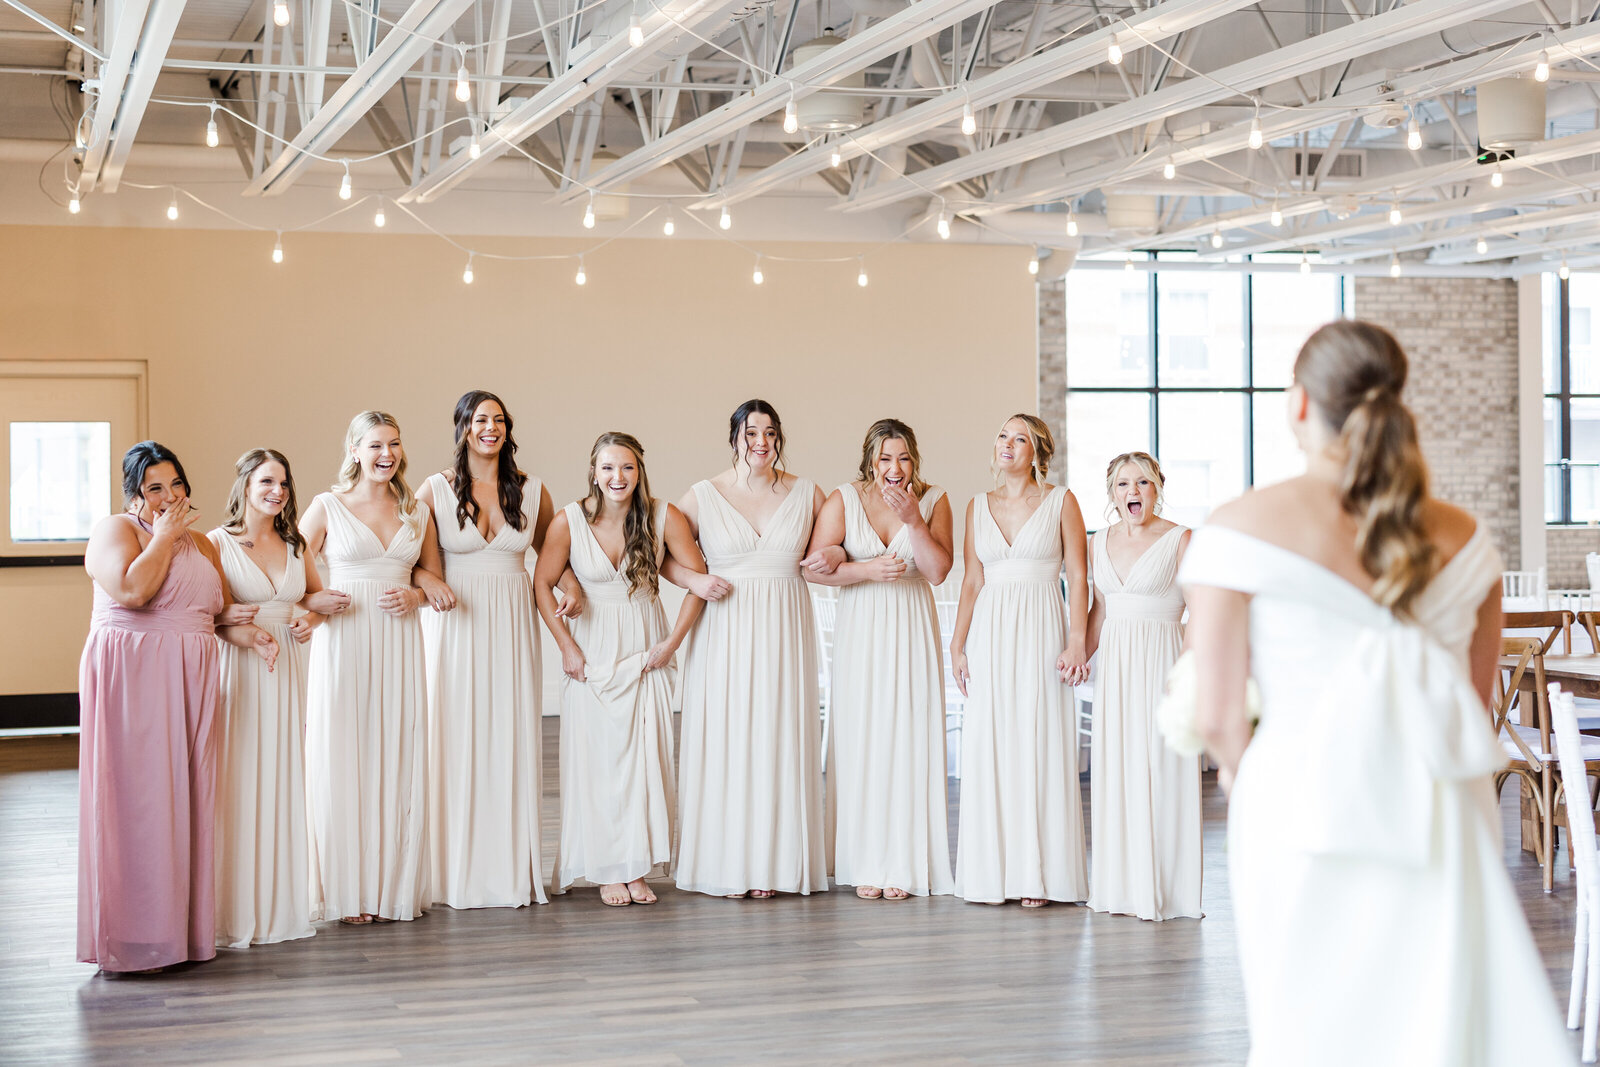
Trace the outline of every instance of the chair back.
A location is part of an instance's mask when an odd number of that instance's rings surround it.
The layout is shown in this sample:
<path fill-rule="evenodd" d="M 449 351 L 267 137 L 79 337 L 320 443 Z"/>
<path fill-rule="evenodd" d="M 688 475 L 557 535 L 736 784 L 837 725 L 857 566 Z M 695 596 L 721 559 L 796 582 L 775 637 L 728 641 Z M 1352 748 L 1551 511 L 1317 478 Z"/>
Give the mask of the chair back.
<path fill-rule="evenodd" d="M 1542 631 L 1540 655 L 1548 654 L 1557 636 L 1563 638 L 1563 652 L 1571 653 L 1571 628 L 1576 615 L 1570 610 L 1542 610 L 1540 611 L 1508 612 L 1504 614 L 1503 631 Z"/>
<path fill-rule="evenodd" d="M 1594 552 L 1588 552 L 1585 558 L 1586 570 L 1589 581 L 1589 589 L 1594 590 L 1600 590 L 1600 553 Z"/>
<path fill-rule="evenodd" d="M 1510 716 L 1513 710 L 1533 705 L 1541 736 L 1547 732 L 1543 704 L 1537 697 L 1545 683 L 1541 642 L 1537 637 L 1521 636 L 1502 638 L 1502 657 L 1517 657 L 1517 664 L 1496 675 L 1495 690 L 1491 711 L 1494 729 L 1498 737 L 1510 742 L 1506 752 L 1509 758 L 1533 768 L 1541 767 L 1541 760 Z M 1524 703 L 1520 699 L 1521 687 L 1530 670 L 1534 673 L 1534 698 Z"/>
<path fill-rule="evenodd" d="M 1546 571 L 1542 568 L 1536 571 L 1506 571 L 1502 573 L 1502 596 L 1509 598 L 1543 598 L 1547 592 Z"/>
<path fill-rule="evenodd" d="M 1600 875 L 1600 852 L 1593 818 L 1590 812 L 1586 765 L 1582 753 L 1582 741 L 1578 724 L 1574 697 L 1560 689 L 1558 684 L 1550 683 L 1548 689 L 1556 751 L 1566 796 L 1569 848 L 1581 881 L 1591 886 Z M 1575 815 L 1573 798 L 1575 794 L 1584 798 Z"/>

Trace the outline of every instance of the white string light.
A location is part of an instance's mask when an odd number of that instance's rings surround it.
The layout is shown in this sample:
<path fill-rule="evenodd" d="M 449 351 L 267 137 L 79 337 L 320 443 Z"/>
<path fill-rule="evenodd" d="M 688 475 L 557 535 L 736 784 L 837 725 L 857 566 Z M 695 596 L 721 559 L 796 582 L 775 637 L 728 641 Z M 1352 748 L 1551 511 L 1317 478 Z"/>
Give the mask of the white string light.
<path fill-rule="evenodd" d="M 752 281 L 755 285 L 759 286 L 764 283 L 764 275 L 761 269 L 761 258 L 758 254 L 756 258 L 755 265 L 752 276 Z"/>
<path fill-rule="evenodd" d="M 274 264 L 282 264 L 284 257 L 281 235 L 281 230 L 277 235 L 274 246 L 271 253 L 271 259 Z"/>
<path fill-rule="evenodd" d="M 574 279 L 575 284 L 579 286 L 584 286 L 587 282 L 587 277 L 584 266 L 584 257 L 580 254 L 578 266 Z"/>
<path fill-rule="evenodd" d="M 460 61 L 455 90 L 455 97 L 459 102 L 466 103 L 471 100 L 471 87 L 469 79 L 467 63 L 467 52 L 465 46 L 460 46 Z"/>
<path fill-rule="evenodd" d="M 220 140 L 216 119 L 216 105 L 212 103 L 205 133 L 205 142 L 208 147 L 213 148 L 218 147 Z"/>
<path fill-rule="evenodd" d="M 596 223 L 596 218 L 594 210 L 594 192 L 590 191 L 584 215 L 582 221 L 583 227 L 587 229 L 593 229 Z"/>
<path fill-rule="evenodd" d="M 725 204 L 721 211 L 718 224 L 720 229 L 724 231 L 730 230 L 732 225 L 732 218 L 727 206 Z"/>
<path fill-rule="evenodd" d="M 1487 241 L 1484 237 L 1480 236 L 1476 242 L 1475 250 L 1478 255 L 1485 255 L 1488 250 L 1488 245 Z"/>
<path fill-rule="evenodd" d="M 1219 249 L 1223 246 L 1224 240 L 1220 228 L 1214 228 L 1210 238 L 1210 244 L 1213 249 Z"/>
<path fill-rule="evenodd" d="M 1277 228 L 1281 227 L 1283 223 L 1283 215 L 1279 205 L 1278 200 L 1274 198 L 1269 221 L 1272 227 Z"/>
<path fill-rule="evenodd" d="M 1558 272 L 1558 275 L 1561 280 L 1567 280 L 1570 276 L 1570 271 L 1565 256 L 1563 254 Z"/>
<path fill-rule="evenodd" d="M 1550 68 L 1547 50 L 1540 50 L 1533 74 L 1534 80 L 1541 83 L 1548 82 L 1550 75 Z"/>
<path fill-rule="evenodd" d="M 476 160 L 480 158 L 481 154 L 481 144 L 476 122 L 474 120 L 471 134 L 468 153 L 471 160 Z"/>
<path fill-rule="evenodd" d="M 1124 272 L 1134 272 L 1134 253 L 1130 251 L 1126 254 L 1124 266 Z"/>
<path fill-rule="evenodd" d="M 347 201 L 351 199 L 352 195 L 352 185 L 351 176 L 349 170 L 349 165 L 346 161 L 344 164 L 344 171 L 338 191 L 338 195 L 339 199 Z"/>
<path fill-rule="evenodd" d="M 1491 187 L 1497 189 L 1503 187 L 1504 176 L 1500 162 L 1497 161 L 1491 174 L 1490 181 Z"/>
<path fill-rule="evenodd" d="M 950 226 L 950 222 L 942 201 L 936 224 L 936 229 L 939 237 L 943 240 L 949 240 L 951 233 Z"/>
<path fill-rule="evenodd" d="M 1397 203 L 1390 206 L 1388 214 L 1388 218 L 1390 225 L 1400 225 L 1403 217 L 1399 206 Z"/>
<path fill-rule="evenodd" d="M 277 27 L 286 27 L 291 21 L 291 13 L 287 0 L 275 0 L 273 7 L 273 21 Z"/>
<path fill-rule="evenodd" d="M 1299 270 L 1301 274 L 1310 274 L 1311 267 L 1307 253 L 1302 252 L 1299 265 Z"/>
<path fill-rule="evenodd" d="M 627 37 L 630 48 L 640 48 L 644 43 L 644 35 L 637 0 L 635 1 L 630 19 Z"/>
<path fill-rule="evenodd" d="M 374 226 L 379 229 L 386 227 L 386 216 L 384 208 L 380 203 L 375 212 L 373 220 Z"/>
<path fill-rule="evenodd" d="M 179 210 L 176 190 L 174 189 L 168 206 L 166 212 L 166 216 L 169 221 L 176 221 L 179 217 Z"/>
<path fill-rule="evenodd" d="M 1264 142 L 1264 137 L 1261 125 L 1258 102 L 1256 106 L 1256 111 L 1252 119 L 1248 136 L 1249 149 L 1256 150 L 1262 149 Z"/>
<path fill-rule="evenodd" d="M 1079 225 L 1072 210 L 1069 206 L 1067 216 L 1065 229 L 1068 237 L 1077 237 L 1079 233 Z"/>
<path fill-rule="evenodd" d="M 792 86 L 791 92 L 785 108 L 782 126 L 785 133 L 794 134 L 798 129 L 798 122 L 797 103 Z"/>
<path fill-rule="evenodd" d="M 1039 273 L 1039 269 L 1040 265 L 1037 253 L 1034 253 L 1031 257 L 1027 265 L 1028 274 L 1035 276 Z"/>
<path fill-rule="evenodd" d="M 662 228 L 663 235 L 670 238 L 675 232 L 675 223 L 670 210 L 669 210 L 663 223 Z"/>
<path fill-rule="evenodd" d="M 960 129 L 962 134 L 966 136 L 973 136 L 977 130 L 977 125 L 969 94 L 963 105 L 963 109 Z"/>
<path fill-rule="evenodd" d="M 1399 278 L 1402 273 L 1401 263 L 1398 257 L 1397 253 L 1392 253 L 1389 269 L 1389 274 L 1391 278 Z"/>
<path fill-rule="evenodd" d="M 839 168 L 843 161 L 842 152 L 836 143 L 831 151 L 830 160 L 831 167 L 835 169 Z"/>
<path fill-rule="evenodd" d="M 81 209 L 81 197 L 75 189 L 71 194 L 67 207 L 70 214 L 76 215 L 80 213 Z"/>
<path fill-rule="evenodd" d="M 462 274 L 462 280 L 464 284 L 471 285 L 474 281 L 475 277 L 473 267 L 474 254 L 469 251 L 467 262 Z"/>
<path fill-rule="evenodd" d="M 1162 173 L 1164 179 L 1171 180 L 1175 178 L 1177 170 L 1174 161 L 1169 159 L 1164 165 Z"/>
<path fill-rule="evenodd" d="M 1114 65 L 1120 65 L 1123 61 L 1123 50 L 1113 36 L 1108 48 L 1107 55 L 1108 62 Z"/>
<path fill-rule="evenodd" d="M 858 270 L 857 283 L 858 287 L 865 288 L 870 283 L 864 262 L 864 257 L 858 257 Z"/>
<path fill-rule="evenodd" d="M 1421 150 L 1422 145 L 1422 135 L 1418 121 L 1413 113 L 1408 125 L 1407 140 L 1407 148 L 1413 152 Z"/>

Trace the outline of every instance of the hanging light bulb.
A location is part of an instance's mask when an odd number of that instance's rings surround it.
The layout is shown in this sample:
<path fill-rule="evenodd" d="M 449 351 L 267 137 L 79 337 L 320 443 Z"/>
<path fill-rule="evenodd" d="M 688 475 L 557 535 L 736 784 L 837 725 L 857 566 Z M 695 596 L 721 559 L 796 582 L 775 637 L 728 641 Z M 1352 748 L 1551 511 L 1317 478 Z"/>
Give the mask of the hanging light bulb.
<path fill-rule="evenodd" d="M 216 121 L 216 106 L 212 104 L 205 133 L 205 142 L 207 147 L 216 148 L 220 142 L 219 133 Z"/>
<path fill-rule="evenodd" d="M 344 171 L 338 191 L 338 197 L 342 200 L 350 200 L 352 196 L 352 183 L 347 162 L 344 166 Z"/>
<path fill-rule="evenodd" d="M 273 7 L 273 21 L 277 27 L 286 27 L 291 21 L 291 13 L 287 0 L 275 0 Z"/>
<path fill-rule="evenodd" d="M 728 209 L 725 205 L 721 211 L 718 224 L 720 229 L 726 231 L 732 228 L 732 219 Z"/>
<path fill-rule="evenodd" d="M 1210 238 L 1210 244 L 1213 249 L 1219 249 L 1223 246 L 1224 240 L 1220 228 L 1215 228 Z"/>
<path fill-rule="evenodd" d="M 1414 114 L 1408 123 L 1407 144 L 1408 149 L 1415 152 L 1420 150 L 1422 146 L 1422 136 L 1419 124 Z"/>
<path fill-rule="evenodd" d="M 376 210 L 373 218 L 374 226 L 379 229 L 386 227 L 386 213 L 381 203 Z"/>
<path fill-rule="evenodd" d="M 1504 177 L 1500 163 L 1497 161 L 1491 174 L 1490 183 L 1492 188 L 1500 189 L 1503 185 Z"/>
<path fill-rule="evenodd" d="M 1067 236 L 1072 237 L 1077 237 L 1079 233 L 1079 227 L 1074 214 L 1070 207 L 1067 212 L 1066 231 Z"/>
<path fill-rule="evenodd" d="M 284 256 L 280 232 L 277 236 L 271 255 L 271 259 L 274 264 L 282 264 Z"/>
<path fill-rule="evenodd" d="M 469 159 L 474 160 L 480 159 L 481 154 L 481 146 L 479 133 L 475 122 L 472 129 L 469 147 Z"/>
<path fill-rule="evenodd" d="M 1130 252 L 1126 256 L 1124 266 L 1124 272 L 1134 272 L 1134 253 Z"/>
<path fill-rule="evenodd" d="M 858 270 L 857 283 L 858 287 L 866 287 L 869 281 L 864 262 L 864 258 L 858 261 Z"/>
<path fill-rule="evenodd" d="M 939 236 L 942 240 L 948 240 L 950 236 L 950 223 L 947 215 L 942 208 L 937 219 L 936 229 Z"/>
<path fill-rule="evenodd" d="M 583 228 L 590 229 L 594 228 L 596 221 L 596 217 L 594 211 L 594 195 L 591 189 L 582 222 Z"/>
<path fill-rule="evenodd" d="M 75 190 L 71 195 L 68 205 L 68 210 L 70 214 L 76 215 L 80 213 L 81 209 L 81 198 Z"/>
<path fill-rule="evenodd" d="M 1402 271 L 1401 264 L 1396 253 L 1392 253 L 1389 269 L 1389 274 L 1391 278 L 1400 278 Z"/>
<path fill-rule="evenodd" d="M 174 190 L 166 212 L 166 216 L 169 221 L 176 221 L 179 217 L 179 211 L 176 193 Z"/>
<path fill-rule="evenodd" d="M 1259 117 L 1259 110 L 1252 120 L 1248 137 L 1249 149 L 1256 150 L 1262 149 L 1264 142 L 1264 138 Z"/>
<path fill-rule="evenodd" d="M 969 98 L 964 102 L 960 129 L 963 135 L 972 136 L 976 133 L 977 127 L 975 115 Z"/>
<path fill-rule="evenodd" d="M 1402 221 L 1402 213 L 1398 204 L 1392 204 L 1389 209 L 1388 218 L 1390 225 L 1400 225 Z"/>
<path fill-rule="evenodd" d="M 1540 52 L 1533 72 L 1534 80 L 1541 83 L 1548 82 L 1550 75 L 1550 69 L 1547 50 L 1542 50 Z"/>
<path fill-rule="evenodd" d="M 1036 253 L 1028 260 L 1027 269 L 1029 274 L 1035 276 L 1039 273 L 1039 260 Z"/>
<path fill-rule="evenodd" d="M 1311 270 L 1309 259 L 1307 254 L 1303 252 L 1299 264 L 1299 270 L 1301 274 L 1309 274 Z"/>
<path fill-rule="evenodd" d="M 1177 170 L 1174 162 L 1170 159 L 1164 164 L 1162 173 L 1164 179 L 1171 180 L 1175 178 Z"/>
<path fill-rule="evenodd" d="M 462 280 L 464 284 L 470 285 L 474 282 L 473 259 L 473 253 L 469 253 L 469 257 L 462 274 Z"/>
<path fill-rule="evenodd" d="M 1487 255 L 1488 247 L 1487 239 L 1481 236 L 1476 240 L 1475 250 L 1478 255 Z"/>
<path fill-rule="evenodd" d="M 1112 65 L 1120 65 L 1123 60 L 1123 50 L 1114 38 L 1113 38 L 1108 47 L 1107 58 Z"/>
<path fill-rule="evenodd" d="M 670 238 L 675 232 L 675 223 L 670 210 L 663 223 L 662 230 L 663 235 Z"/>
<path fill-rule="evenodd" d="M 839 147 L 836 144 L 831 151 L 830 160 L 831 167 L 835 169 L 839 168 L 843 162 L 842 155 Z"/>
<path fill-rule="evenodd" d="M 1281 227 L 1283 223 L 1283 215 L 1276 198 L 1272 207 L 1269 221 L 1272 227 L 1277 228 Z"/>
<path fill-rule="evenodd" d="M 1559 278 L 1564 281 L 1570 277 L 1570 271 L 1564 255 L 1563 255 L 1558 272 Z"/>
<path fill-rule="evenodd" d="M 584 286 L 587 281 L 587 276 L 584 267 L 584 259 L 580 255 L 578 268 L 574 278 L 575 285 Z"/>
<path fill-rule="evenodd" d="M 637 1 L 630 16 L 627 38 L 630 48 L 640 48 L 644 43 L 644 33 L 638 7 Z"/>
<path fill-rule="evenodd" d="M 458 70 L 455 92 L 456 99 L 460 102 L 465 103 L 471 101 L 471 87 L 469 79 L 467 64 L 467 54 L 464 45 L 460 50 L 461 61 Z"/>
<path fill-rule="evenodd" d="M 752 280 L 755 285 L 759 286 L 764 283 L 764 275 L 761 269 L 761 261 L 758 255 L 752 276 Z"/>
<path fill-rule="evenodd" d="M 798 121 L 797 102 L 791 89 L 791 95 L 785 107 L 783 122 L 783 129 L 785 133 L 794 134 L 798 129 Z"/>

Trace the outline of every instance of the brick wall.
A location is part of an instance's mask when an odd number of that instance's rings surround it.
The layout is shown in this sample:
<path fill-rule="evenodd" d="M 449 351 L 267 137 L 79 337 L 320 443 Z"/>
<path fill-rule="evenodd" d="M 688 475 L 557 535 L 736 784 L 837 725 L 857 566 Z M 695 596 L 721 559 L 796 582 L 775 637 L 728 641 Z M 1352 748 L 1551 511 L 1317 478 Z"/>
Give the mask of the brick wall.
<path fill-rule="evenodd" d="M 1600 552 L 1600 527 L 1548 527 L 1546 534 L 1547 564 L 1547 578 L 1550 588 L 1585 589 L 1590 587 L 1585 558 L 1588 552 Z"/>
<path fill-rule="evenodd" d="M 1515 282 L 1494 279 L 1400 278 L 1356 278 L 1353 314 L 1383 325 L 1395 334 L 1412 360 L 1406 400 L 1416 415 L 1423 449 L 1432 470 L 1435 494 L 1474 513 L 1488 527 L 1509 569 L 1520 569 L 1519 495 L 1520 491 L 1517 397 L 1518 321 Z M 1551 585 L 1558 585 L 1552 566 Z"/>
<path fill-rule="evenodd" d="M 1064 461 L 1066 446 L 1066 379 L 1067 373 L 1065 327 L 1066 282 L 1064 278 L 1037 284 L 1038 350 L 1038 414 L 1052 430 L 1057 446 L 1056 461 L 1059 466 Z"/>

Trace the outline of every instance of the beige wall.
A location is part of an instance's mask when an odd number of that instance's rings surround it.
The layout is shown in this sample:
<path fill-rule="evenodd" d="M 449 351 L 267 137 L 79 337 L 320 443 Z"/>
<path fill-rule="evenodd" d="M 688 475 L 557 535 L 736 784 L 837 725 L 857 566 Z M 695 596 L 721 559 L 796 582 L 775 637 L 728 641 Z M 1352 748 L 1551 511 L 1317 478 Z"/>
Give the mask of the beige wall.
<path fill-rule="evenodd" d="M 588 286 L 574 286 L 572 261 L 475 262 L 476 284 L 459 281 L 464 258 L 435 238 L 396 235 L 290 235 L 283 265 L 270 263 L 271 234 L 206 231 L 0 227 L 0 359 L 141 359 L 149 362 L 150 432 L 182 456 L 208 520 L 220 514 L 236 456 L 253 445 L 278 446 L 294 461 L 302 505 L 335 476 L 344 426 L 357 410 L 375 405 L 395 413 L 404 428 L 413 486 L 448 460 L 452 403 L 468 387 L 500 392 L 515 416 L 523 468 L 546 478 L 558 505 L 579 493 L 592 438 L 605 429 L 626 429 L 644 441 L 652 489 L 673 499 L 727 462 L 726 417 L 738 402 L 758 394 L 785 415 L 790 468 L 829 487 L 851 477 L 866 424 L 886 414 L 904 418 L 917 429 L 929 477 L 950 488 L 958 506 L 988 482 L 989 441 L 1000 419 L 1035 402 L 1035 298 L 1024 249 L 896 244 L 870 252 L 868 288 L 856 286 L 856 263 L 763 263 L 766 285 L 751 285 L 752 256 L 720 242 L 616 241 L 587 259 Z M 0 571 L 0 693 L 71 691 L 88 614 L 88 581 L 75 571 Z M 560 253 L 579 247 L 558 241 L 517 240 L 498 247 L 508 254 Z M 761 246 L 765 254 L 819 257 L 857 252 L 826 245 Z"/>

